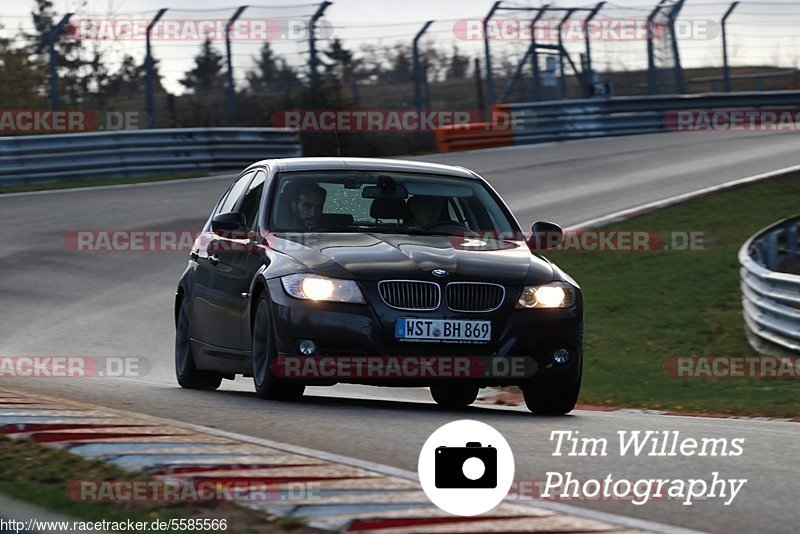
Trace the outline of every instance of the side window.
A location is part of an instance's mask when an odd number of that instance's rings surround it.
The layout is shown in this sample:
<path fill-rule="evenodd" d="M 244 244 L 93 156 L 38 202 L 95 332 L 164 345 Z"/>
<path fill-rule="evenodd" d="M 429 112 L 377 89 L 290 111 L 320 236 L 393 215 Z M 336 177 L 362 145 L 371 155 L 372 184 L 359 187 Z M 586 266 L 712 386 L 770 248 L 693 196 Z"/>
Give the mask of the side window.
<path fill-rule="evenodd" d="M 231 188 L 227 196 L 221 203 L 216 213 L 216 214 L 223 213 L 227 213 L 233 211 L 238 201 L 241 197 L 253 176 L 255 171 L 251 172 L 248 172 L 236 181 Z"/>
<path fill-rule="evenodd" d="M 216 214 L 219 213 L 219 209 L 222 204 L 226 198 L 230 188 L 220 197 L 220 198 L 215 205 L 203 228 L 203 232 L 207 232 L 210 231 L 211 221 Z"/>
<path fill-rule="evenodd" d="M 250 184 L 238 210 L 245 216 L 247 226 L 248 230 L 253 228 L 259 210 L 261 197 L 265 182 L 266 174 L 263 170 L 258 170 L 254 179 Z"/>

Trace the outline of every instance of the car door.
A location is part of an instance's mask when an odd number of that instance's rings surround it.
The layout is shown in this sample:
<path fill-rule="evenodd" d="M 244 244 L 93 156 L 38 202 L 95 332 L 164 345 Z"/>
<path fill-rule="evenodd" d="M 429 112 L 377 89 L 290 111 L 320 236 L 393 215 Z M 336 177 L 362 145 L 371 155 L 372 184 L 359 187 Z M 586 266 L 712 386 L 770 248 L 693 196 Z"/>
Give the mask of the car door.
<path fill-rule="evenodd" d="M 232 211 L 238 203 L 255 174 L 255 170 L 245 172 L 232 184 L 221 198 L 206 224 L 202 232 L 195 241 L 191 256 L 197 265 L 192 276 L 192 299 L 191 306 L 192 338 L 206 344 L 216 344 L 214 340 L 220 338 L 216 332 L 219 314 L 217 310 L 220 304 L 221 296 L 215 288 L 216 282 L 214 278 L 217 271 L 217 253 L 219 237 L 211 231 L 211 219 L 218 214 Z"/>
<path fill-rule="evenodd" d="M 214 295 L 212 344 L 221 347 L 235 351 L 249 351 L 250 345 L 247 307 L 251 282 L 261 263 L 260 256 L 253 247 L 258 230 L 257 222 L 267 173 L 263 169 L 259 169 L 239 200 L 231 210 L 242 213 L 245 218 L 247 231 L 239 235 L 223 235 L 215 236 L 213 251 L 215 262 L 210 285 Z"/>

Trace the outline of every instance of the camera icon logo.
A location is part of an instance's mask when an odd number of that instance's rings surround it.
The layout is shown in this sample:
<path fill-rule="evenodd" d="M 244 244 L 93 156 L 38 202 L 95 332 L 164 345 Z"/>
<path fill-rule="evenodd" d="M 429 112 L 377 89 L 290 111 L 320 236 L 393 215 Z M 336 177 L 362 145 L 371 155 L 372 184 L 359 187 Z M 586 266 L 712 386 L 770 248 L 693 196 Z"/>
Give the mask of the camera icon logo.
<path fill-rule="evenodd" d="M 466 447 L 451 447 L 441 446 L 436 448 L 435 455 L 435 487 L 440 488 L 495 488 L 497 484 L 497 450 L 490 445 L 483 447 L 480 442 L 467 442 Z"/>
<path fill-rule="evenodd" d="M 444 425 L 432 433 L 423 446 L 419 456 L 418 471 L 421 485 L 428 498 L 439 508 L 454 515 L 472 516 L 491 511 L 505 498 L 513 482 L 514 474 L 514 457 L 509 445 L 502 435 L 490 425 L 475 420 L 459 420 Z M 473 441 L 479 435 L 482 441 Z"/>

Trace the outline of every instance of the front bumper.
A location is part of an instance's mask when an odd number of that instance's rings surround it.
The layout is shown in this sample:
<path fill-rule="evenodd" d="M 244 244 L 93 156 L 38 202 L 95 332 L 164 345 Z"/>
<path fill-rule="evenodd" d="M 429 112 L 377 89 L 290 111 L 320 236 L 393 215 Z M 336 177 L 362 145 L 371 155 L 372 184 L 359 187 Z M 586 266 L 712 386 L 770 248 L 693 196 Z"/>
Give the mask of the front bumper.
<path fill-rule="evenodd" d="M 304 301 L 288 296 L 277 279 L 268 281 L 278 354 L 284 359 L 303 360 L 314 358 L 320 365 L 309 364 L 304 367 L 311 374 L 302 374 L 302 380 L 308 383 L 330 384 L 344 382 L 399 386 L 426 386 L 449 380 L 481 386 L 524 385 L 532 383 L 555 385 L 573 383 L 579 380 L 582 368 L 583 312 L 580 296 L 575 306 L 564 310 L 514 310 L 514 296 L 498 310 L 490 313 L 460 313 L 446 310 L 418 313 L 396 310 L 374 303 L 373 295 L 366 295 L 371 304 L 350 304 Z M 397 341 L 394 336 L 394 322 L 397 317 L 415 317 L 492 320 L 492 340 L 484 344 L 409 342 Z M 414 361 L 441 370 L 453 365 L 469 366 L 469 373 L 428 373 L 414 372 Z M 390 367 L 385 374 L 363 373 L 364 367 L 355 369 L 359 365 L 380 365 L 380 358 Z M 314 355 L 300 356 L 300 340 L 312 340 L 316 346 Z M 343 361 L 341 372 L 331 374 L 331 362 L 336 359 Z M 569 358 L 563 363 L 553 358 L 558 350 L 566 350 Z M 316 378 L 313 373 L 324 368 L 329 371 Z M 397 375 L 399 361 L 401 370 L 402 377 Z"/>

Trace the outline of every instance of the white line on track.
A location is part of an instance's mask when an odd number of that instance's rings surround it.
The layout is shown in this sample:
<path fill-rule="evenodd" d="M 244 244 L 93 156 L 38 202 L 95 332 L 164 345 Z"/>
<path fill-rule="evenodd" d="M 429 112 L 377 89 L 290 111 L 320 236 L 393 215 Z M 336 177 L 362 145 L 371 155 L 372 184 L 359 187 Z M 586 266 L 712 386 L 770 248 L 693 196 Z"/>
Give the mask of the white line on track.
<path fill-rule="evenodd" d="M 639 205 L 570 226 L 567 230 L 571 230 L 593 226 L 607 224 L 639 215 L 645 212 L 670 206 L 703 196 L 768 179 L 792 172 L 800 171 L 800 165 L 792 166 L 747 177 L 704 188 L 659 200 Z"/>
<path fill-rule="evenodd" d="M 34 196 L 38 196 L 54 194 L 60 194 L 97 191 L 120 189 L 124 189 L 170 185 L 180 183 L 192 183 L 210 181 L 221 179 L 225 179 L 232 180 L 238 174 L 218 174 L 208 176 L 147 182 L 124 184 L 104 185 L 58 189 L 34 191 L 0 194 L 0 199 Z"/>

